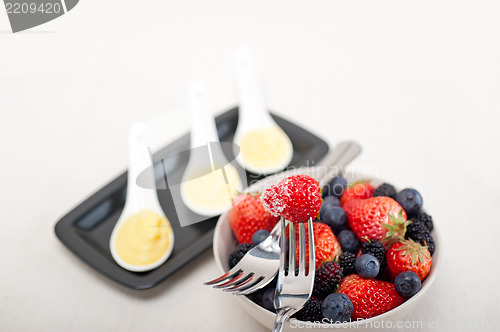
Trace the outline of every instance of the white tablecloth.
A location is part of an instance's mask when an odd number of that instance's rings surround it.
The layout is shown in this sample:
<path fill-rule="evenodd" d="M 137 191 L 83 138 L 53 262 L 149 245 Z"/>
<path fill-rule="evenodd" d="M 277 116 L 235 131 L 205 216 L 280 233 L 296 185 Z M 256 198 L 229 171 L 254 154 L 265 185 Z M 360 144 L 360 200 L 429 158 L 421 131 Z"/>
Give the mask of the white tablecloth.
<path fill-rule="evenodd" d="M 127 128 L 135 121 L 150 119 L 187 104 L 187 84 L 196 77 L 206 81 L 214 108 L 218 113 L 238 103 L 232 54 L 236 48 L 244 44 L 254 52 L 265 98 L 271 110 L 311 130 L 332 144 L 343 139 L 356 139 L 364 148 L 363 154 L 352 165 L 352 169 L 368 172 L 401 187 L 413 186 L 422 193 L 426 207 L 443 233 L 443 253 L 441 271 L 429 296 L 424 298 L 407 318 L 450 331 L 497 330 L 495 317 L 500 312 L 498 278 L 500 179 L 500 93 L 500 7 L 497 1 L 421 1 L 417 2 L 381 1 L 334 2 L 252 1 L 244 4 L 231 1 L 82 1 L 69 14 L 19 35 L 10 33 L 6 15 L 0 13 L 0 132 L 2 181 L 0 187 L 0 331 L 256 331 L 265 330 L 237 305 L 234 297 L 201 284 L 218 274 L 210 249 L 155 289 L 140 292 L 127 289 L 103 277 L 68 251 L 56 238 L 53 230 L 56 220 L 127 168 Z M 166 115 L 167 122 L 153 121 L 158 147 L 172 138 L 180 126 Z"/>

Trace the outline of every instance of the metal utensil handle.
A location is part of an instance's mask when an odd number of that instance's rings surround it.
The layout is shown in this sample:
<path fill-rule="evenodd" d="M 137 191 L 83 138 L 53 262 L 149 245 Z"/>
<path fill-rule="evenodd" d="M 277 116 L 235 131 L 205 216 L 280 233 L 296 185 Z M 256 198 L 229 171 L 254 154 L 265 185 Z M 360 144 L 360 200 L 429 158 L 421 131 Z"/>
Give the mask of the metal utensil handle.
<path fill-rule="evenodd" d="M 323 186 L 330 180 L 335 176 L 343 174 L 343 169 L 361 152 L 362 148 L 357 142 L 353 141 L 342 141 L 333 149 L 334 150 L 322 159 L 317 167 L 318 169 L 317 177 L 316 178 L 321 186 Z"/>
<path fill-rule="evenodd" d="M 278 309 L 278 312 L 276 313 L 275 322 L 273 330 L 273 332 L 281 332 L 284 324 L 291 314 L 293 310 L 292 308 L 286 307 L 284 308 Z"/>

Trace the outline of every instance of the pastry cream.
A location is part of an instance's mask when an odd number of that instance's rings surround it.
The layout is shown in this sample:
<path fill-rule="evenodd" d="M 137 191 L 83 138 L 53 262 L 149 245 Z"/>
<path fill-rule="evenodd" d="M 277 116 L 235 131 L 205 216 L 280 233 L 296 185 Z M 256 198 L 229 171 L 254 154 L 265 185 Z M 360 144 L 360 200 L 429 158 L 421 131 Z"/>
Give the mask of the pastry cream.
<path fill-rule="evenodd" d="M 288 155 L 287 138 L 286 134 L 278 127 L 276 126 L 271 128 L 251 131 L 242 136 L 240 143 L 240 147 L 242 155 L 246 163 L 255 167 L 263 168 L 276 166 L 284 162 Z"/>
<path fill-rule="evenodd" d="M 120 227 L 116 236 L 115 246 L 117 255 L 126 263 L 137 266 L 143 266 L 152 264 L 161 259 L 169 249 L 172 244 L 170 242 L 172 229 L 166 217 L 148 210 L 143 210 L 127 218 Z"/>
<path fill-rule="evenodd" d="M 226 165 L 224 168 L 227 178 L 227 184 L 221 169 L 196 172 L 191 175 L 189 180 L 182 184 L 185 198 L 193 205 L 200 209 L 213 210 L 219 210 L 230 207 L 232 203 L 232 200 L 236 192 L 242 190 L 242 184 L 237 171 L 232 165 Z"/>

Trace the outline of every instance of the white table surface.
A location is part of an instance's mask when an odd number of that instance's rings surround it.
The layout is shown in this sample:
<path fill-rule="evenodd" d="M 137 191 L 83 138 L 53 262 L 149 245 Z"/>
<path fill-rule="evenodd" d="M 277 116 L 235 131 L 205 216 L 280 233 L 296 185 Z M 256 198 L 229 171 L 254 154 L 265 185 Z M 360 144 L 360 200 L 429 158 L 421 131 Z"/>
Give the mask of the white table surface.
<path fill-rule="evenodd" d="M 500 181 L 500 34 L 499 5 L 497 1 L 374 1 L 338 2 L 254 1 L 243 3 L 231 1 L 82 1 L 70 14 L 24 33 L 10 34 L 6 15 L 0 12 L 0 136 L 1 154 L 0 217 L 0 331 L 264 331 L 262 327 L 246 314 L 232 296 L 202 285 L 203 281 L 219 275 L 210 249 L 158 287 L 140 292 L 124 288 L 94 271 L 65 248 L 54 235 L 54 225 L 59 218 L 127 168 L 126 130 L 135 121 L 152 119 L 187 104 L 187 83 L 199 77 L 207 83 L 215 112 L 220 112 L 238 103 L 232 55 L 237 46 L 246 45 L 254 52 L 266 100 L 271 109 L 311 130 L 332 144 L 343 139 L 357 139 L 365 149 L 350 169 L 367 171 L 401 187 L 417 187 L 442 233 L 444 249 L 441 272 L 428 296 L 418 304 L 408 319 L 437 323 L 439 331 L 491 331 L 497 329 L 496 315 L 500 312 L 498 276 Z M 166 114 L 167 122 L 155 121 L 158 146 L 175 136 L 178 124 Z"/>

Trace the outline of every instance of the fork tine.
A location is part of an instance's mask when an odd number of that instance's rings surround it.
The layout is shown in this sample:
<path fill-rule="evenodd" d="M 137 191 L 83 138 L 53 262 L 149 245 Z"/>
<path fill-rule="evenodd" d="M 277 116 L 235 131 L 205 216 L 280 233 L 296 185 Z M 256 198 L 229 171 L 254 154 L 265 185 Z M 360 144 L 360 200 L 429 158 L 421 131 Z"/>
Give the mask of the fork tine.
<path fill-rule="evenodd" d="M 240 295 L 240 293 L 244 293 L 250 289 L 254 288 L 257 285 L 261 283 L 264 278 L 263 276 L 257 277 L 253 276 L 255 277 L 253 278 L 246 283 L 242 284 L 235 288 L 230 290 L 233 294 L 238 295 Z"/>
<path fill-rule="evenodd" d="M 296 259 L 295 238 L 295 223 L 293 222 L 289 222 L 289 267 L 288 274 L 295 275 L 295 269 L 297 265 L 296 263 Z"/>
<path fill-rule="evenodd" d="M 309 268 L 308 275 L 315 272 L 315 249 L 314 234 L 313 229 L 312 218 L 309 218 L 308 225 L 308 231 L 309 251 Z"/>
<path fill-rule="evenodd" d="M 223 291 L 230 292 L 238 291 L 240 288 L 246 285 L 251 282 L 254 278 L 254 273 L 249 273 L 238 281 L 234 283 L 231 287 L 227 287 L 223 289 Z"/>
<path fill-rule="evenodd" d="M 285 225 L 285 221 L 283 217 L 281 217 L 280 220 L 281 226 L 280 245 L 281 250 L 283 251 L 285 247 L 286 232 Z M 279 273 L 284 273 L 285 269 L 285 255 L 280 255 L 280 260 Z"/>
<path fill-rule="evenodd" d="M 213 287 L 218 289 L 223 288 L 225 288 L 233 285 L 244 276 L 244 272 L 240 270 L 240 272 L 235 276 L 228 281 L 221 284 L 219 284 L 213 285 Z"/>
<path fill-rule="evenodd" d="M 227 279 L 230 273 L 230 272 L 231 271 L 227 272 L 221 276 L 217 278 L 210 281 L 204 282 L 204 285 L 210 285 L 218 283 L 223 280 Z"/>
<path fill-rule="evenodd" d="M 300 223 L 299 228 L 299 253 L 300 257 L 299 264 L 299 274 L 303 273 L 305 276 L 306 272 L 306 253 L 305 234 L 304 223 Z"/>
<path fill-rule="evenodd" d="M 222 282 L 228 279 L 231 279 L 235 277 L 236 275 L 237 274 L 241 272 L 243 270 L 234 268 L 229 271 L 221 276 L 215 279 L 204 283 L 206 285 L 214 285 Z"/>
<path fill-rule="evenodd" d="M 273 278 L 267 278 L 261 277 L 260 281 L 258 281 L 252 285 L 246 286 L 248 287 L 242 287 L 245 289 L 241 289 L 237 292 L 236 292 L 232 294 L 239 295 L 247 295 L 257 290 L 267 284 Z"/>

